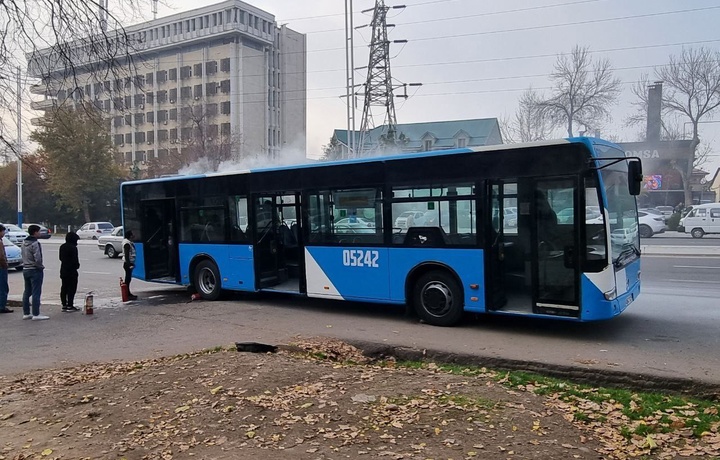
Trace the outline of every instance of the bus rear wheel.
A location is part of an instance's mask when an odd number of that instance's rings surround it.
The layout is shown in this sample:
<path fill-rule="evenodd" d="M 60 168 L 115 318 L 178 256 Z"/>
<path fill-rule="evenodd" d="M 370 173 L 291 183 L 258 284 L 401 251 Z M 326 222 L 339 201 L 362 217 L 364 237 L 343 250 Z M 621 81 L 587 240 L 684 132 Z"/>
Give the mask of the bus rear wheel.
<path fill-rule="evenodd" d="M 217 300 L 220 295 L 221 287 L 219 271 L 216 265 L 211 261 L 207 260 L 203 260 L 195 267 L 194 276 L 195 288 L 204 300 Z"/>
<path fill-rule="evenodd" d="M 415 283 L 413 291 L 413 302 L 415 310 L 422 320 L 430 324 L 438 326 L 451 326 L 459 322 L 463 313 L 463 297 L 461 288 L 453 276 L 446 272 L 437 270 L 429 272 L 420 276 Z"/>

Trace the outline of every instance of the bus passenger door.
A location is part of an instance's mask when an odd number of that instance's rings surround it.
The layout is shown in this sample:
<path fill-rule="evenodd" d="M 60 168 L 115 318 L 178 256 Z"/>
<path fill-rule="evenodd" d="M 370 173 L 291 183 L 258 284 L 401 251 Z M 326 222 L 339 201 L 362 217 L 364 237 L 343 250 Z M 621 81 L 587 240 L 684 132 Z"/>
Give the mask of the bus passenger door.
<path fill-rule="evenodd" d="M 533 313 L 575 317 L 580 316 L 579 293 L 579 265 L 578 217 L 583 220 L 586 212 L 578 212 L 577 178 L 556 178 L 545 180 L 536 180 L 531 196 L 527 196 L 531 213 L 532 232 L 533 290 Z"/>
<path fill-rule="evenodd" d="M 173 199 L 165 199 L 161 200 L 150 200 L 142 202 L 141 241 L 143 248 L 145 275 L 145 280 L 176 282 L 178 263 L 178 258 L 175 213 L 175 203 Z"/>
<path fill-rule="evenodd" d="M 300 197 L 298 193 L 286 192 L 278 194 L 255 196 L 253 200 L 255 218 L 253 224 L 255 269 L 257 274 L 256 286 L 260 289 L 266 289 L 289 292 L 300 292 L 300 281 L 302 277 L 300 272 L 302 251 L 299 213 Z"/>

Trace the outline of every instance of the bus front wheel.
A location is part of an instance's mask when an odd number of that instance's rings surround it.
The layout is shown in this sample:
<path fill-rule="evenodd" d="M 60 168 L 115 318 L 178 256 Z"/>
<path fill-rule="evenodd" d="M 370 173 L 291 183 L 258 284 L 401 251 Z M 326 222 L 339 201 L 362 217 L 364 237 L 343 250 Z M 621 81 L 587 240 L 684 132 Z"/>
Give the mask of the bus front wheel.
<path fill-rule="evenodd" d="M 451 326 L 455 324 L 461 319 L 463 312 L 463 297 L 461 288 L 453 276 L 443 271 L 432 271 L 420 276 L 415 283 L 413 291 L 413 302 L 415 310 L 422 320 L 430 324 L 440 326 Z"/>
<path fill-rule="evenodd" d="M 219 271 L 216 265 L 212 262 L 208 260 L 202 260 L 196 267 L 194 273 L 195 288 L 204 300 L 217 300 L 220 295 L 221 287 Z"/>

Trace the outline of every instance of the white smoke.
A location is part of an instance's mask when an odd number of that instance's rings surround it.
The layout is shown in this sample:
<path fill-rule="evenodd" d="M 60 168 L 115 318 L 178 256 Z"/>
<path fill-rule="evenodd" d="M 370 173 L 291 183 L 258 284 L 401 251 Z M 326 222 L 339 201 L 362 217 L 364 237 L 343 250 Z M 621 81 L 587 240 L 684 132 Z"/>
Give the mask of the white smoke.
<path fill-rule="evenodd" d="M 213 161 L 205 157 L 185 167 L 181 168 L 178 172 L 179 175 L 195 175 L 219 172 L 225 173 L 229 172 L 272 167 L 315 163 L 318 161 L 306 157 L 305 150 L 294 146 L 285 146 L 276 157 L 271 157 L 266 153 L 256 153 L 247 155 L 239 159 L 235 159 L 224 161 L 218 164 L 216 169 Z"/>

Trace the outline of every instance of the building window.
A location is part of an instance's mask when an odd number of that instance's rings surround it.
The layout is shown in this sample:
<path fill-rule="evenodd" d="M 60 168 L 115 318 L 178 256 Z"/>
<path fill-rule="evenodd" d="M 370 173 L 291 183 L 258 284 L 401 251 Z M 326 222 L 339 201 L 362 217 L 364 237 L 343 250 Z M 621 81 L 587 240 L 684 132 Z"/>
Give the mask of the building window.
<path fill-rule="evenodd" d="M 124 99 L 124 107 L 126 108 L 130 108 L 132 103 L 132 97 L 130 96 L 125 96 Z"/>
<path fill-rule="evenodd" d="M 201 77 L 202 75 L 202 67 L 203 67 L 202 63 L 200 63 L 194 65 L 193 75 L 196 77 Z"/>
<path fill-rule="evenodd" d="M 168 130 L 158 130 L 158 139 L 160 142 L 168 140 Z"/>
<path fill-rule="evenodd" d="M 223 58 L 225 59 L 221 59 L 220 64 L 221 71 L 225 72 L 229 72 L 230 70 L 230 58 Z"/>
<path fill-rule="evenodd" d="M 146 113 L 146 119 L 148 123 L 154 123 L 154 112 L 151 111 Z"/>
<path fill-rule="evenodd" d="M 176 108 L 169 110 L 169 116 L 170 120 L 176 121 L 177 119 L 177 110 Z"/>
<path fill-rule="evenodd" d="M 145 77 L 146 82 L 148 85 L 152 85 L 153 83 L 153 73 L 147 73 Z"/>
<path fill-rule="evenodd" d="M 206 62 L 206 75 L 211 75 L 217 73 L 217 61 L 208 61 L 210 62 Z"/>
<path fill-rule="evenodd" d="M 136 113 L 134 117 L 135 124 L 136 126 L 142 124 L 144 124 L 144 113 Z"/>
<path fill-rule="evenodd" d="M 144 104 L 145 100 L 145 95 L 143 94 L 136 94 L 134 97 L 135 106 L 138 107 Z"/>
<path fill-rule="evenodd" d="M 159 103 L 163 103 L 167 101 L 167 91 L 163 90 L 157 92 L 157 102 Z"/>
<path fill-rule="evenodd" d="M 230 80 L 222 80 L 220 84 L 221 92 L 224 93 L 230 93 Z"/>
<path fill-rule="evenodd" d="M 191 66 L 184 66 L 180 68 L 180 78 L 183 79 L 191 78 L 192 72 Z"/>
<path fill-rule="evenodd" d="M 143 143 L 144 143 L 146 138 L 145 136 L 145 132 L 143 131 L 139 132 L 136 132 L 135 135 L 135 140 L 136 144 Z"/>
<path fill-rule="evenodd" d="M 159 149 L 158 152 L 158 159 L 164 159 L 168 157 L 168 150 L 166 149 Z"/>
<path fill-rule="evenodd" d="M 229 101 L 225 101 L 227 102 L 222 102 L 221 107 L 221 113 L 224 114 L 230 114 L 231 107 Z"/>
<path fill-rule="evenodd" d="M 187 99 L 191 97 L 191 87 L 187 86 L 185 87 L 181 87 L 181 99 Z"/>
<path fill-rule="evenodd" d="M 198 98 L 202 97 L 202 91 L 203 85 L 201 84 L 197 85 L 195 85 L 194 88 L 193 95 L 195 99 L 200 99 Z"/>
<path fill-rule="evenodd" d="M 218 137 L 218 125 L 208 125 L 207 132 L 208 140 L 211 140 Z"/>
<path fill-rule="evenodd" d="M 108 99 L 104 101 L 104 109 L 106 112 L 110 112 L 111 108 L 111 101 L 112 100 Z"/>
<path fill-rule="evenodd" d="M 148 144 L 150 144 L 154 143 L 154 131 L 149 131 L 146 133 L 146 137 Z"/>
<path fill-rule="evenodd" d="M 174 88 L 170 90 L 169 95 L 170 103 L 175 103 L 175 102 L 177 99 L 177 90 L 178 89 Z"/>
<path fill-rule="evenodd" d="M 223 123 L 220 125 L 221 131 L 221 135 L 225 136 L 229 136 L 231 133 L 231 127 L 230 123 Z"/>
<path fill-rule="evenodd" d="M 168 73 L 166 70 L 156 71 L 156 79 L 158 83 L 158 84 L 163 83 L 167 81 Z"/>
<path fill-rule="evenodd" d="M 154 100 L 154 94 L 153 92 L 150 92 L 146 93 L 146 102 L 149 104 L 153 104 Z"/>
<path fill-rule="evenodd" d="M 125 159 L 126 163 L 132 163 L 132 152 L 126 152 L 125 155 Z"/>
<path fill-rule="evenodd" d="M 168 111 L 166 110 L 161 110 L 157 112 L 157 118 L 159 123 L 167 121 L 168 117 Z"/>
<path fill-rule="evenodd" d="M 206 83 L 206 95 L 209 96 L 213 96 L 217 94 L 218 85 L 216 82 Z"/>
<path fill-rule="evenodd" d="M 177 69 L 175 68 L 171 68 L 173 69 L 169 69 L 169 79 L 172 81 L 177 81 Z"/>
<path fill-rule="evenodd" d="M 127 144 L 131 144 L 132 142 L 132 133 L 126 133 L 125 136 L 125 143 Z"/>
<path fill-rule="evenodd" d="M 191 136 L 191 128 L 182 128 L 181 131 L 181 139 L 184 140 L 189 140 Z"/>
<path fill-rule="evenodd" d="M 115 135 L 114 136 L 114 145 L 118 146 L 123 144 L 123 135 L 121 134 L 117 134 Z"/>
<path fill-rule="evenodd" d="M 125 124 L 127 126 L 131 126 L 132 124 L 132 115 L 130 114 L 126 114 L 124 118 Z"/>
<path fill-rule="evenodd" d="M 169 134 L 170 140 L 177 140 L 177 129 L 175 128 L 173 128 L 169 130 Z"/>
<path fill-rule="evenodd" d="M 180 114 L 182 123 L 192 119 L 192 112 L 191 107 L 181 107 L 181 114 Z"/>
<path fill-rule="evenodd" d="M 217 102 L 212 104 L 207 104 L 206 107 L 206 114 L 209 116 L 213 116 L 217 115 L 218 111 L 218 106 Z"/>

